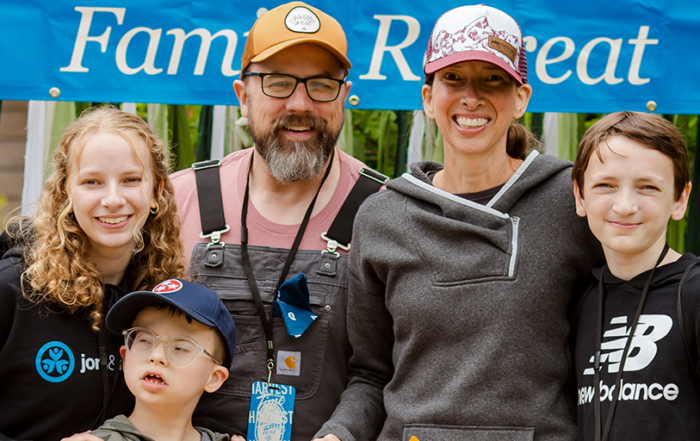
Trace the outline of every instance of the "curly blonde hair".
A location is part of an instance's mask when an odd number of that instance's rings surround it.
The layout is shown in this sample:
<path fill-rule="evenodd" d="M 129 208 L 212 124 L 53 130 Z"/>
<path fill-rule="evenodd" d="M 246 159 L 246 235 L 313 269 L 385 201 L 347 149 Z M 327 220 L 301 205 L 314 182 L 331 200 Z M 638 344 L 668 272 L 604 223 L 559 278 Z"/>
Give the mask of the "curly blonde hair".
<path fill-rule="evenodd" d="M 183 261 L 184 247 L 179 237 L 180 227 L 173 196 L 174 190 L 168 176 L 169 151 L 164 144 L 153 132 L 146 122 L 136 116 L 110 107 L 88 110 L 65 130 L 53 156 L 54 169 L 44 186 L 35 214 L 32 220 L 35 229 L 30 246 L 25 249 L 26 271 L 24 275 L 23 290 L 25 297 L 38 303 L 42 302 L 73 314 L 84 309 L 94 330 L 98 330 L 103 320 L 103 287 L 100 274 L 89 258 L 90 242 L 72 213 L 72 201 L 67 187 L 81 151 L 90 136 L 99 133 L 111 133 L 120 135 L 130 144 L 138 161 L 133 140 L 140 139 L 149 150 L 154 186 L 153 195 L 159 207 L 155 214 L 149 212 L 142 228 L 134 233 L 135 245 L 129 268 L 133 286 L 126 287 L 132 291 L 149 289 L 162 280 L 175 277 L 186 277 Z M 32 289 L 25 287 L 27 281 Z"/>

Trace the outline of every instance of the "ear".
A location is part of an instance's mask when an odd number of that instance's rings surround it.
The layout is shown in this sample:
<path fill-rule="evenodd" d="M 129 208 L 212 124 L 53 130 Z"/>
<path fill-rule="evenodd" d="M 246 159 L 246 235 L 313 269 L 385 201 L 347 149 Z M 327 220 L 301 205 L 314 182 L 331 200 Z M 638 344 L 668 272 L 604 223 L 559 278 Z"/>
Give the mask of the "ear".
<path fill-rule="evenodd" d="M 125 355 L 127 351 L 127 349 L 125 345 L 122 345 L 119 350 L 121 357 L 123 361 L 125 359 Z"/>
<path fill-rule="evenodd" d="M 434 120 L 435 118 L 434 110 L 432 102 L 432 86 L 425 83 L 422 87 L 422 96 L 424 112 L 427 117 Z"/>
<path fill-rule="evenodd" d="M 230 372 L 224 367 L 216 364 L 209 379 L 204 387 L 204 390 L 209 393 L 212 393 L 219 389 L 228 377 Z"/>
<path fill-rule="evenodd" d="M 578 183 L 575 181 L 573 182 L 574 188 L 574 192 L 576 208 L 576 213 L 581 217 L 586 217 L 587 214 L 586 209 L 585 201 L 581 193 Z"/>
<path fill-rule="evenodd" d="M 150 208 L 156 208 L 156 204 L 158 200 L 160 200 L 161 197 L 163 192 L 164 186 L 164 180 L 160 179 L 156 189 L 156 193 L 152 198 L 150 206 Z"/>
<path fill-rule="evenodd" d="M 346 81 L 345 84 L 346 93 L 345 94 L 345 101 L 347 100 L 349 96 L 352 83 L 351 81 Z"/>
<path fill-rule="evenodd" d="M 688 182 L 682 192 L 679 198 L 675 203 L 671 218 L 676 221 L 683 219 L 686 211 L 690 193 L 691 192 L 692 184 Z"/>
<path fill-rule="evenodd" d="M 514 119 L 518 119 L 522 117 L 525 113 L 530 99 L 532 95 L 532 87 L 528 83 L 518 86 L 516 93 L 516 104 L 515 111 L 513 117 Z"/>
<path fill-rule="evenodd" d="M 239 79 L 234 81 L 233 85 L 235 93 L 239 101 L 241 113 L 242 116 L 248 118 L 247 94 L 245 82 Z"/>

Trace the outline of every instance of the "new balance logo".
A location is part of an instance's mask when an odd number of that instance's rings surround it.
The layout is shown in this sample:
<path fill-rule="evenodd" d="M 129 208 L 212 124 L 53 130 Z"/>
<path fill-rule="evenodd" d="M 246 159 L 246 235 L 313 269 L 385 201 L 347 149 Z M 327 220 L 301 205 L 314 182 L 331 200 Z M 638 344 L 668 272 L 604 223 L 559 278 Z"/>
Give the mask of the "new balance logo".
<path fill-rule="evenodd" d="M 639 371 L 647 367 L 653 360 L 657 352 L 657 342 L 665 337 L 670 331 L 674 322 L 668 315 L 642 314 L 633 337 L 624 369 L 625 372 Z M 607 362 L 607 373 L 618 373 L 625 345 L 629 336 L 630 329 L 627 325 L 627 316 L 620 316 L 612 319 L 610 325 L 622 325 L 606 331 L 603 336 L 603 341 L 601 345 L 601 370 Z M 594 375 L 594 367 L 584 369 L 583 375 Z M 595 356 L 591 356 L 589 362 L 594 363 Z"/>
<path fill-rule="evenodd" d="M 664 385 L 657 383 L 648 384 L 642 383 L 626 383 L 621 380 L 622 386 L 618 394 L 618 400 L 622 401 L 659 400 L 663 398 L 668 401 L 673 401 L 679 396 L 679 388 L 676 384 L 672 383 Z M 584 405 L 593 402 L 595 394 L 595 389 L 593 386 L 583 387 L 578 389 L 578 405 Z M 616 389 L 616 385 L 607 385 L 600 381 L 600 401 L 612 401 Z"/>

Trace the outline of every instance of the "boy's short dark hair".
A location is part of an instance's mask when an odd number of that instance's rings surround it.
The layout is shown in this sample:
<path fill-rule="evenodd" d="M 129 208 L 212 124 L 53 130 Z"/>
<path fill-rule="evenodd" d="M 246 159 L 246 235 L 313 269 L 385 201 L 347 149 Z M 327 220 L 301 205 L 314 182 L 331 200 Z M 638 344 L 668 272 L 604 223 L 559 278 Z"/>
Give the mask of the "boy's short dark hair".
<path fill-rule="evenodd" d="M 671 159 L 674 172 L 674 197 L 676 201 L 680 198 L 682 191 L 690 180 L 689 159 L 685 144 L 679 131 L 674 125 L 662 117 L 652 114 L 640 112 L 623 111 L 608 114 L 595 123 L 584 135 L 580 143 L 572 172 L 572 179 L 578 186 L 583 197 L 584 175 L 593 152 L 597 153 L 598 157 L 602 162 L 599 146 L 609 138 L 616 136 L 624 137 L 637 142 L 651 149 L 659 151 Z"/>

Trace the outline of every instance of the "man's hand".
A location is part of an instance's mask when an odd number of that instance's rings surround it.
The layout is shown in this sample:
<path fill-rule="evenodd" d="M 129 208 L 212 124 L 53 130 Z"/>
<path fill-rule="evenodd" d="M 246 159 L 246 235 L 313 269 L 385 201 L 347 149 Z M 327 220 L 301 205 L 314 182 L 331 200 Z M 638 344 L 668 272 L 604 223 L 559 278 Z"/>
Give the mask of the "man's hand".
<path fill-rule="evenodd" d="M 83 433 L 78 433 L 67 438 L 64 438 L 60 441 L 102 441 L 101 438 L 95 437 L 97 436 L 92 435 L 88 432 L 81 432 Z"/>
<path fill-rule="evenodd" d="M 341 441 L 334 435 L 330 434 L 328 435 L 327 435 L 322 438 L 318 438 L 313 441 Z M 71 441 L 73 441 L 72 439 Z"/>
<path fill-rule="evenodd" d="M 239 435 L 233 435 L 230 440 L 231 441 L 245 441 L 247 440 L 243 437 Z M 71 441 L 73 441 L 72 439 Z"/>

